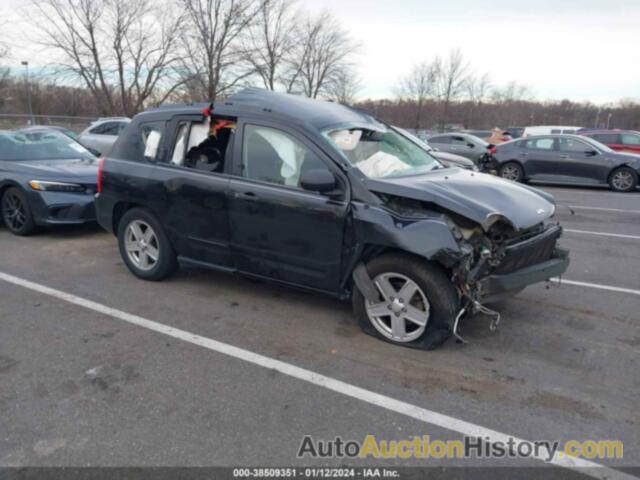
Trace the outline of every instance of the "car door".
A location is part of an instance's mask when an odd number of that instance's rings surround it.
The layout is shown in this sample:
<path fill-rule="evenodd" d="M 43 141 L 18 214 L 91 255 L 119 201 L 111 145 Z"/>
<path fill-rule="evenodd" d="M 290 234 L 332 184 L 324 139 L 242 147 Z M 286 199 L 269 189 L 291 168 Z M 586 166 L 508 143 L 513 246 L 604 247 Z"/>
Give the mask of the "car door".
<path fill-rule="evenodd" d="M 241 272 L 324 291 L 335 292 L 339 286 L 345 222 L 349 192 L 347 180 L 326 154 L 308 139 L 296 131 L 278 124 L 246 121 L 240 124 L 234 152 L 234 169 L 228 192 L 231 248 L 236 255 L 236 265 Z M 327 169 L 338 178 L 340 195 L 328 196 L 304 190 L 299 185 L 299 178 L 306 170 Z"/>
<path fill-rule="evenodd" d="M 233 268 L 233 262 L 229 247 L 227 191 L 230 177 L 225 171 L 231 164 L 232 148 L 227 148 L 221 173 L 205 170 L 195 164 L 191 166 L 185 160 L 189 147 L 206 140 L 209 131 L 208 120 L 203 121 L 202 115 L 177 115 L 170 120 L 167 134 L 166 153 L 162 162 L 158 162 L 153 174 L 158 191 L 156 193 L 156 210 L 177 252 L 181 257 L 227 269 Z M 233 134 L 229 141 L 229 145 L 233 144 Z"/>
<path fill-rule="evenodd" d="M 598 134 L 587 135 L 592 139 L 603 144 L 616 151 L 621 151 L 625 148 L 623 147 L 621 138 L 620 134 L 614 133 L 596 133 Z"/>
<path fill-rule="evenodd" d="M 623 133 L 621 135 L 622 151 L 636 154 L 640 154 L 640 134 L 633 134 L 629 133 L 627 134 Z"/>
<path fill-rule="evenodd" d="M 559 173 L 577 180 L 590 183 L 601 183 L 605 182 L 610 168 L 610 164 L 602 154 L 592 145 L 578 138 L 571 136 L 557 138 L 557 145 L 559 156 Z"/>
<path fill-rule="evenodd" d="M 452 153 L 463 156 L 471 160 L 475 160 L 479 157 L 479 153 L 476 152 L 475 144 L 463 136 L 457 135 L 451 135 L 451 142 L 449 150 Z"/>
<path fill-rule="evenodd" d="M 518 159 L 524 166 L 528 177 L 533 178 L 538 177 L 553 176 L 558 174 L 558 155 L 555 149 L 555 142 L 553 137 L 537 137 L 519 142 Z"/>
<path fill-rule="evenodd" d="M 438 149 L 439 151 L 444 152 L 452 153 L 451 137 L 448 135 L 438 135 L 428 139 L 429 144 L 433 147 Z"/>

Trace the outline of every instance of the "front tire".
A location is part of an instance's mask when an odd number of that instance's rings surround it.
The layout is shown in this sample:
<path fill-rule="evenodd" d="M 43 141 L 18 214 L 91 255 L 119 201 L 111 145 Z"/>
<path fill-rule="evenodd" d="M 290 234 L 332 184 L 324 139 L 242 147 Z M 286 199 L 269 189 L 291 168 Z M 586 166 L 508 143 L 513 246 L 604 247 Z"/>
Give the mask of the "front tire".
<path fill-rule="evenodd" d="M 612 190 L 618 192 L 627 192 L 634 191 L 638 184 L 638 174 L 630 168 L 626 167 L 622 167 L 613 171 L 609 177 L 609 185 Z"/>
<path fill-rule="evenodd" d="M 446 275 L 438 266 L 413 256 L 401 254 L 387 254 L 372 260 L 365 266 L 379 293 L 378 301 L 372 303 L 364 297 L 358 288 L 354 287 L 352 299 L 354 312 L 359 325 L 365 333 L 394 344 L 413 348 L 432 349 L 443 343 L 451 334 L 453 323 L 459 308 L 459 302 L 456 290 Z"/>
<path fill-rule="evenodd" d="M 27 198 L 23 191 L 15 187 L 11 187 L 5 191 L 0 202 L 2 213 L 2 218 L 6 226 L 13 234 L 21 236 L 27 236 L 35 232 L 37 227 Z"/>
<path fill-rule="evenodd" d="M 159 221 L 147 209 L 135 208 L 126 212 L 120 221 L 118 229 L 118 240 L 121 257 L 131 272 L 138 277 L 145 280 L 156 281 L 162 280 L 174 272 L 178 266 L 175 252 Z"/>
<path fill-rule="evenodd" d="M 522 182 L 524 179 L 524 171 L 523 167 L 519 164 L 515 162 L 507 162 L 500 167 L 498 172 L 500 177 L 509 180 L 516 182 Z"/>

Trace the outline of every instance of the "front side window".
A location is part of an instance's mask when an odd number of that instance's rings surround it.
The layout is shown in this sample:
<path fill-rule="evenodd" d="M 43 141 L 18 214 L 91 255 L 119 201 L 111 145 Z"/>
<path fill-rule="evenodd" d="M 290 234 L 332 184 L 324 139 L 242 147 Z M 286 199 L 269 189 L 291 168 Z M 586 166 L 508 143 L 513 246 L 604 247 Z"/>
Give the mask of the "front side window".
<path fill-rule="evenodd" d="M 624 134 L 622 134 L 622 144 L 632 146 L 640 146 L 640 135 Z"/>
<path fill-rule="evenodd" d="M 558 138 L 560 151 L 566 152 L 579 153 L 584 153 L 589 150 L 593 150 L 594 149 L 582 141 L 572 138 Z"/>
<path fill-rule="evenodd" d="M 323 169 L 328 170 L 327 166 L 315 153 L 294 137 L 278 129 L 254 125 L 247 125 L 244 129 L 244 134 L 241 169 L 241 175 L 247 178 L 275 184 L 300 188 L 300 177 L 305 171 Z"/>
<path fill-rule="evenodd" d="M 442 136 L 438 137 L 433 137 L 429 139 L 430 144 L 431 143 L 444 145 L 447 144 L 451 144 L 451 138 L 448 136 Z"/>
<path fill-rule="evenodd" d="M 330 130 L 325 133 L 339 152 L 365 175 L 371 178 L 378 178 L 422 174 L 442 166 L 428 151 L 395 130 L 378 131 L 359 128 L 348 129 Z"/>
<path fill-rule="evenodd" d="M 43 160 L 72 159 L 80 158 L 83 159 L 91 159 L 96 158 L 86 148 L 71 138 L 64 134 L 56 131 L 34 132 L 11 132 L 7 131 L 0 133 L 0 160 L 11 161 Z"/>
<path fill-rule="evenodd" d="M 533 139 L 525 141 L 525 148 L 529 149 L 546 150 L 553 150 L 554 142 L 553 138 L 539 138 L 537 139 Z"/>

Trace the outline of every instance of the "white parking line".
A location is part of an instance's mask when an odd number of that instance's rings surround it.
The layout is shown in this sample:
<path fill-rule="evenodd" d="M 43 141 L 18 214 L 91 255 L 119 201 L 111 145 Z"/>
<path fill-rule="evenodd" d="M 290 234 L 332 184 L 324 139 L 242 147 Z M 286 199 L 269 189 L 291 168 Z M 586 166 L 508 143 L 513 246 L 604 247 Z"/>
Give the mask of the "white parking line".
<path fill-rule="evenodd" d="M 633 235 L 619 234 L 602 232 L 588 231 L 572 229 L 563 228 L 563 231 L 566 232 L 582 234 L 601 236 L 611 237 L 618 238 L 631 239 L 640 240 L 640 236 Z"/>
<path fill-rule="evenodd" d="M 571 209 L 601 211 L 616 212 L 627 213 L 640 214 L 640 210 L 619 209 L 615 208 L 595 207 L 586 206 L 568 205 Z"/>
<path fill-rule="evenodd" d="M 275 370 L 283 374 L 347 396 L 415 419 L 433 425 L 468 436 L 487 438 L 494 442 L 508 442 L 510 438 L 518 445 L 529 441 L 487 428 L 377 393 L 318 373 L 209 338 L 198 335 L 119 310 L 58 290 L 1 272 L 0 280 L 89 309 L 104 315 L 196 345 L 262 367 Z M 618 471 L 597 463 L 556 453 L 550 464 L 561 467 L 579 471 L 584 474 L 599 479 L 631 480 L 637 477 Z M 548 457 L 548 451 L 532 457 L 544 462 Z"/>
<path fill-rule="evenodd" d="M 640 296 L 640 290 L 638 290 L 620 287 L 584 282 L 569 280 L 563 278 L 561 279 L 556 277 L 549 280 L 556 283 L 578 286 L 581 286 L 591 288 L 629 294 L 638 295 Z"/>

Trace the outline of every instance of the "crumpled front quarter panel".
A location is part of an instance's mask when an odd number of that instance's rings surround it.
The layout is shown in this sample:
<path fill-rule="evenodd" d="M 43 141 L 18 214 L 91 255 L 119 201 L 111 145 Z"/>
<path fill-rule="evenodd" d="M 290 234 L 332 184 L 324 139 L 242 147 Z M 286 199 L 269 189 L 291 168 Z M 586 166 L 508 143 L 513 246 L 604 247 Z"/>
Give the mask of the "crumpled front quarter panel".
<path fill-rule="evenodd" d="M 397 216 L 387 209 L 352 201 L 352 213 L 355 242 L 361 245 L 368 244 L 400 249 L 429 259 L 434 257 L 439 251 L 460 252 L 460 248 L 452 234 L 443 215 L 425 218 L 408 219 Z"/>

